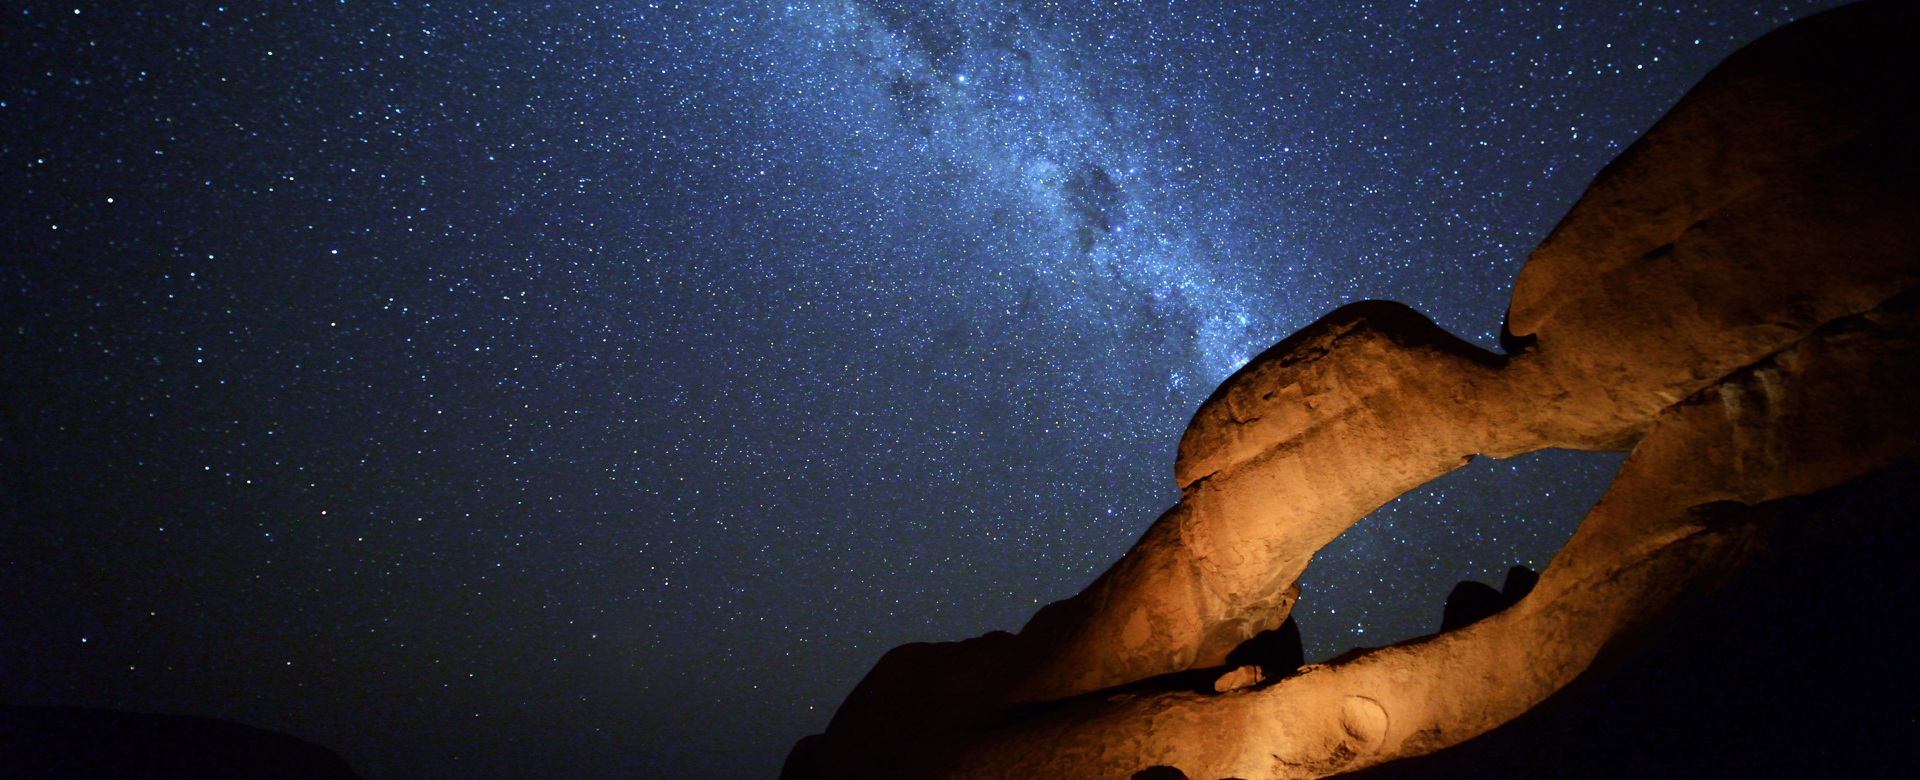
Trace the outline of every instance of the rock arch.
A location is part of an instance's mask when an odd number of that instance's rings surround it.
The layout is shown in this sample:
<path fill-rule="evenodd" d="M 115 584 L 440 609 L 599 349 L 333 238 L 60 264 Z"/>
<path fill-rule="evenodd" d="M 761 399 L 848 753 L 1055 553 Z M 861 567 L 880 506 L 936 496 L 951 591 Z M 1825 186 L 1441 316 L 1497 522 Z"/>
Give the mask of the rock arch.
<path fill-rule="evenodd" d="M 1017 634 L 894 649 L 851 693 L 824 734 L 801 741 L 789 759 L 785 777 L 1124 778 L 1149 767 L 1172 767 L 1194 778 L 1311 778 L 1455 745 L 1517 716 L 1580 675 L 1597 654 L 1740 565 L 1754 532 L 1752 506 L 1831 489 L 1920 452 L 1920 226 L 1920 52 L 1920 5 L 1873 1 L 1818 15 L 1779 30 L 1730 57 L 1604 171 L 1526 263 L 1516 283 L 1500 355 L 1466 344 L 1403 305 L 1370 300 L 1341 308 L 1252 360 L 1201 405 L 1181 442 L 1174 472 L 1184 497 L 1086 592 L 1044 608 Z M 1287 620 L 1311 554 L 1377 506 L 1480 455 L 1503 457 L 1549 447 L 1632 451 L 1618 478 L 1529 594 L 1511 608 L 1455 631 L 1419 638 L 1222 694 L 1210 687 L 1232 649 Z"/>

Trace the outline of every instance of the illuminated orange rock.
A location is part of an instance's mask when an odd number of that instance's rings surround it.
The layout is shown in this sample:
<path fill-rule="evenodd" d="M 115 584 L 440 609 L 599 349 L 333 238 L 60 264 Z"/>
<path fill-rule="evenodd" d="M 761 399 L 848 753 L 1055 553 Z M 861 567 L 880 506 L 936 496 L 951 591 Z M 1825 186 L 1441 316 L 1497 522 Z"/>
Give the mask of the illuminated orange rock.
<path fill-rule="evenodd" d="M 1132 771 L 1158 765 L 1174 766 L 1193 778 L 1307 778 L 1434 750 L 1473 737 L 1519 715 L 1579 675 L 1611 639 L 1662 613 L 1670 601 L 1728 572 L 1754 529 L 1741 516 L 1747 506 L 1827 489 L 1920 453 L 1920 411 L 1910 399 L 1920 384 L 1920 295 L 1908 295 L 1864 316 L 1848 318 L 1672 406 L 1657 417 L 1614 483 L 1527 597 L 1513 607 L 1458 630 L 1375 650 L 1337 665 L 1310 667 L 1272 685 L 1215 696 L 1178 692 L 1088 697 L 977 738 L 951 777 L 1129 777 Z"/>
<path fill-rule="evenodd" d="M 1780 30 L 1729 58 L 1602 174 L 1521 270 L 1500 355 L 1460 341 L 1403 305 L 1368 301 L 1341 308 L 1252 360 L 1201 405 L 1182 440 L 1175 470 L 1184 497 L 1084 593 L 1042 609 L 1019 634 L 892 650 L 842 704 L 826 734 L 803 740 L 788 761 L 787 777 L 1126 778 L 1149 767 L 1172 767 L 1192 778 L 1310 778 L 1437 750 L 1509 721 L 1578 676 L 1602 648 L 1737 563 L 1744 506 L 1828 489 L 1920 452 L 1920 322 L 1911 291 L 1920 288 L 1920 137 L 1911 107 L 1920 104 L 1920 6 L 1882 1 L 1829 12 Z M 1221 681 L 1233 650 L 1288 618 L 1312 554 L 1378 506 L 1481 455 L 1508 456 L 1548 447 L 1633 450 L 1618 479 L 1529 594 L 1511 608 L 1465 627 L 1252 683 L 1249 672 Z"/>

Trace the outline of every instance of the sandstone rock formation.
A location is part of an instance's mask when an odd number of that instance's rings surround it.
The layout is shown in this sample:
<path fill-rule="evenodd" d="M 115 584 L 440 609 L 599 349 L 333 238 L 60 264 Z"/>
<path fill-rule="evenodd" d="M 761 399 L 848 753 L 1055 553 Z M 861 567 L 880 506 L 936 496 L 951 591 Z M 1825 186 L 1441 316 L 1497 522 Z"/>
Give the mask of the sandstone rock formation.
<path fill-rule="evenodd" d="M 1201 405 L 1182 440 L 1174 469 L 1183 499 L 1153 524 L 1133 549 L 1081 595 L 1045 607 L 1017 634 L 894 649 L 849 696 L 824 734 L 801 741 L 788 761 L 787 777 L 1120 778 L 1164 766 L 1194 778 L 1314 778 L 1454 745 L 1517 717 L 1579 676 L 1603 650 L 1651 625 L 1683 596 L 1709 587 L 1736 568 L 1755 532 L 1744 507 L 1826 491 L 1920 452 L 1920 123 L 1912 108 L 1920 103 L 1920 5 L 1873 1 L 1822 14 L 1775 32 L 1729 58 L 1610 166 L 1527 261 L 1516 284 L 1500 355 L 1464 343 L 1402 305 L 1369 301 L 1343 307 L 1252 360 Z M 1524 599 L 1471 625 L 1256 682 L 1227 663 L 1238 647 L 1286 622 L 1311 555 L 1373 509 L 1479 455 L 1503 457 L 1549 447 L 1633 451 L 1614 484 Z"/>

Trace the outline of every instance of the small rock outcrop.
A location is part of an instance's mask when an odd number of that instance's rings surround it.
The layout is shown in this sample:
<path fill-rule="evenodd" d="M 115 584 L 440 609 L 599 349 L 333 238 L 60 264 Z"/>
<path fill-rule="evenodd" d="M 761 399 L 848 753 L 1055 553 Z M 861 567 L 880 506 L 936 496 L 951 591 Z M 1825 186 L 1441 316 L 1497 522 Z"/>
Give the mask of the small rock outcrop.
<path fill-rule="evenodd" d="M 1216 678 L 1213 687 L 1214 692 L 1221 693 L 1238 690 L 1256 685 L 1268 679 L 1261 667 L 1253 665 L 1238 666 Z"/>
<path fill-rule="evenodd" d="M 1539 581 L 1539 574 L 1530 568 L 1522 565 L 1517 565 L 1510 568 L 1502 585 L 1501 594 L 1504 602 L 1509 606 L 1526 597 L 1537 585 Z"/>
<path fill-rule="evenodd" d="M 1821 494 L 1920 454 L 1920 240 L 1920 47 L 1920 4 L 1883 0 L 1822 13 L 1772 33 L 1726 60 L 1605 170 L 1525 264 L 1516 283 L 1500 355 L 1463 342 L 1403 305 L 1369 300 L 1340 308 L 1253 359 L 1200 406 L 1181 441 L 1174 471 L 1183 497 L 1081 595 L 1043 607 L 1019 633 L 895 648 L 850 693 L 825 732 L 795 746 L 786 778 L 1125 778 L 1162 767 L 1204 780 L 1320 777 L 1443 750 L 1514 720 L 1738 570 L 1763 534 L 1754 506 Z M 1481 455 L 1505 457 L 1550 447 L 1632 451 L 1612 486 L 1544 572 L 1511 572 L 1503 593 L 1480 584 L 1453 630 L 1274 675 L 1287 661 L 1247 661 L 1249 643 L 1287 624 L 1311 555 L 1378 506 Z M 1149 685 L 1205 672 L 1208 683 Z"/>
<path fill-rule="evenodd" d="M 1475 581 L 1462 581 L 1455 586 L 1446 598 L 1440 632 L 1454 631 L 1495 614 L 1511 605 L 1500 592 L 1489 585 Z"/>
<path fill-rule="evenodd" d="M 1440 628 L 1441 632 L 1452 631 L 1491 616 L 1513 605 L 1530 593 L 1538 581 L 1538 574 L 1524 566 L 1515 566 L 1509 570 L 1502 589 L 1496 590 L 1490 586 L 1476 581 L 1463 581 L 1457 584 L 1446 599 Z"/>
<path fill-rule="evenodd" d="M 1257 666 L 1266 678 L 1281 678 L 1292 674 L 1305 663 L 1303 643 L 1297 622 L 1290 616 L 1278 628 L 1260 632 L 1227 654 L 1225 661 L 1230 667 Z"/>

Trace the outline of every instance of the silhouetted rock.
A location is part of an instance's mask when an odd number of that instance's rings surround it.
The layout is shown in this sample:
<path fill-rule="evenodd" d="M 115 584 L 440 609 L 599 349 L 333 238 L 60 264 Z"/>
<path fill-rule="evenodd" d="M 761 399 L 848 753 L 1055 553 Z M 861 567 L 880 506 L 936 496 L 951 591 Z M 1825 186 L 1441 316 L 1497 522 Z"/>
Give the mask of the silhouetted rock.
<path fill-rule="evenodd" d="M 1445 602 L 1440 632 L 1452 631 L 1491 616 L 1513 605 L 1530 593 L 1538 582 L 1539 576 L 1528 567 L 1516 566 L 1509 569 L 1502 589 L 1497 591 L 1490 586 L 1476 581 L 1461 581 L 1449 594 Z"/>
<path fill-rule="evenodd" d="M 1265 677 L 1271 679 L 1284 677 L 1293 673 L 1305 663 L 1302 639 L 1297 622 L 1290 616 L 1282 625 L 1275 629 L 1260 632 L 1226 655 L 1226 665 L 1232 667 L 1251 665 L 1259 667 Z"/>
<path fill-rule="evenodd" d="M 0 706 L 0 777 L 61 780 L 360 780 L 348 765 L 331 750 L 283 734 L 210 718 L 136 713 L 99 709 Z"/>
<path fill-rule="evenodd" d="M 1509 569 L 1501 590 L 1501 594 L 1506 605 L 1511 605 L 1518 602 L 1532 592 L 1539 581 L 1539 575 L 1529 567 L 1518 565 Z"/>
<path fill-rule="evenodd" d="M 1461 581 L 1452 589 L 1445 601 L 1440 631 L 1452 631 L 1496 614 L 1508 605 L 1501 592 L 1490 586 L 1476 581 Z"/>

